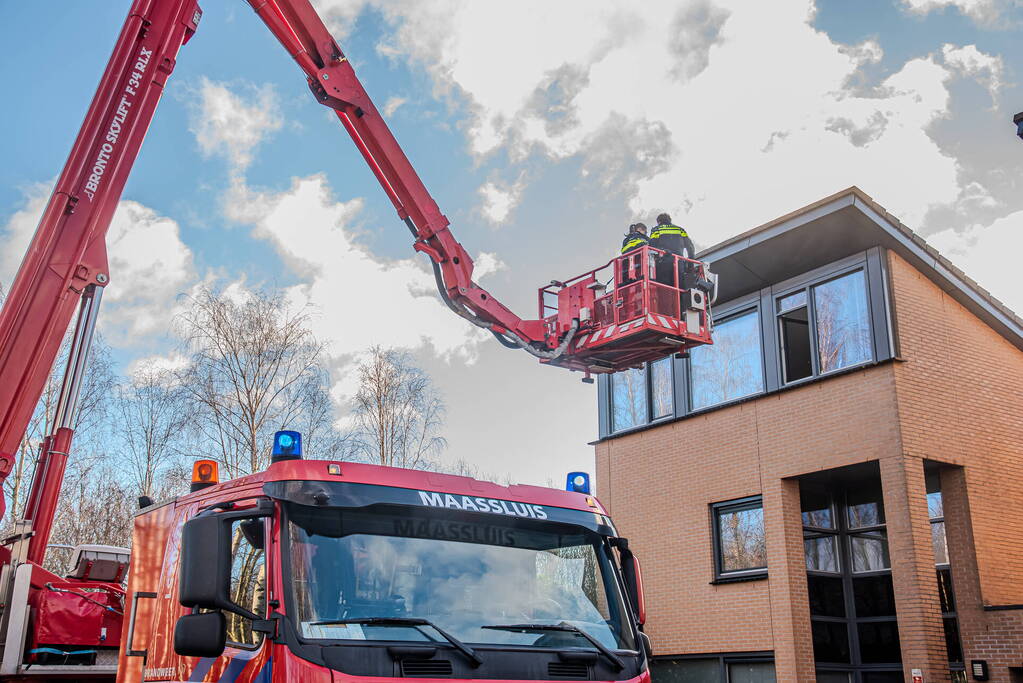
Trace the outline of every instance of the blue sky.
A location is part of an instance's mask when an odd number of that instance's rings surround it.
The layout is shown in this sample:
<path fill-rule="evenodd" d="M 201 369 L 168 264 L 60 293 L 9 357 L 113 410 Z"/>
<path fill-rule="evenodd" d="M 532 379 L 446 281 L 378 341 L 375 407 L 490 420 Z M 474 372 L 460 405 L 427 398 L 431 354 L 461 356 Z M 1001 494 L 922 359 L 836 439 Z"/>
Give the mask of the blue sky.
<path fill-rule="evenodd" d="M 669 209 L 704 247 L 856 183 L 1014 308 L 1023 310 L 1012 267 L 1023 244 L 1023 142 L 1012 136 L 1011 115 L 1023 108 L 1023 7 L 1018 0 L 787 0 L 769 3 L 711 0 L 627 5 L 599 2 L 474 3 L 454 0 L 320 0 L 317 4 L 464 245 L 486 265 L 483 284 L 524 317 L 534 315 L 536 286 L 589 269 L 612 256 L 625 224 Z M 594 388 L 475 334 L 431 296 L 425 258 L 413 256 L 407 233 L 335 118 L 313 100 L 300 73 L 244 2 L 206 2 L 199 32 L 183 50 L 110 232 L 111 276 L 102 329 L 124 371 L 140 358 L 171 355 L 176 344 L 169 326 L 181 296 L 197 284 L 286 287 L 292 300 L 317 310 L 316 332 L 331 344 L 330 363 L 342 418 L 354 360 L 371 343 L 407 347 L 433 376 L 448 402 L 448 458 L 474 461 L 484 470 L 539 483 L 591 465 L 596 416 Z M 62 167 L 129 3 L 98 0 L 36 3 L 2 0 L 0 80 L 5 94 L 0 159 L 0 282 L 9 283 L 52 180 Z"/>

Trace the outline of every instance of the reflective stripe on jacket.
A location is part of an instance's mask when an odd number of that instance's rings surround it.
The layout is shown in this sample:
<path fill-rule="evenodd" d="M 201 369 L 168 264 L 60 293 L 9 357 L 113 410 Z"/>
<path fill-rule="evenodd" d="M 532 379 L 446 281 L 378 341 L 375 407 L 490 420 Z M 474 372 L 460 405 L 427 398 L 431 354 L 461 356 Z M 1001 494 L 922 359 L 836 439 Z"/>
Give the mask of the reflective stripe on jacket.
<path fill-rule="evenodd" d="M 683 237 L 688 237 L 688 235 L 684 229 L 679 226 L 670 224 L 666 225 L 657 225 L 650 234 L 650 239 L 657 239 L 666 235 L 677 235 Z"/>
<path fill-rule="evenodd" d="M 648 244 L 649 240 L 645 234 L 637 232 L 630 232 L 623 240 L 620 254 L 624 254 L 635 249 L 639 248 Z"/>

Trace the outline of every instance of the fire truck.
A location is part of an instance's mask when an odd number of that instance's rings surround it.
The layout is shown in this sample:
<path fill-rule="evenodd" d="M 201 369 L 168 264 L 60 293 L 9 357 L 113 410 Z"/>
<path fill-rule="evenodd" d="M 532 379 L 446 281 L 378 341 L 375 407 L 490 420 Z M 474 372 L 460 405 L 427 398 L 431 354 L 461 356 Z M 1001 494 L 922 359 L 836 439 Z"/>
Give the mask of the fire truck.
<path fill-rule="evenodd" d="M 195 35 L 203 13 L 195 0 L 134 0 L 71 152 L 0 313 L 0 482 L 7 477 L 77 308 L 52 431 L 41 442 L 27 502 L 11 536 L 0 541 L 0 638 L 4 639 L 0 678 L 83 679 L 116 675 L 122 680 L 331 680 L 348 677 L 628 680 L 647 677 L 648 646 L 641 629 L 644 616 L 639 565 L 597 501 L 586 493 L 488 484 L 465 478 L 301 458 L 301 435 L 283 431 L 274 443 L 274 463 L 258 474 L 218 484 L 214 462 L 196 462 L 194 492 L 162 505 L 145 505 L 136 520 L 130 572 L 126 550 L 97 546 L 77 547 L 70 574 L 62 577 L 43 568 L 78 411 L 78 400 L 104 288 L 110 283 L 104 236 L 181 48 Z M 584 376 L 614 372 L 711 342 L 711 312 L 715 281 L 706 264 L 647 246 L 610 260 L 596 269 L 538 287 L 538 317 L 523 320 L 473 281 L 473 264 L 309 0 L 247 0 L 304 74 L 314 98 L 335 113 L 410 232 L 414 249 L 429 256 L 441 300 L 456 314 L 491 333 L 500 343 Z"/>

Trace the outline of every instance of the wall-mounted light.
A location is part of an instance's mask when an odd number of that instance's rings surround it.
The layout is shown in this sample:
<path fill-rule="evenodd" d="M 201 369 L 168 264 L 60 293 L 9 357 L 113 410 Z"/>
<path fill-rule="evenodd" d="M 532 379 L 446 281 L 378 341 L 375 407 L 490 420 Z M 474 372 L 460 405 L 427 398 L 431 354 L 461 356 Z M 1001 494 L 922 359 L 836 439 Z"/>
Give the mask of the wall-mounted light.
<path fill-rule="evenodd" d="M 985 681 L 989 679 L 988 663 L 984 660 L 971 660 L 971 671 L 973 679 L 976 680 Z"/>
<path fill-rule="evenodd" d="M 1023 140 L 1023 111 L 1015 115 L 1013 119 L 1013 123 L 1017 126 L 1017 135 Z"/>

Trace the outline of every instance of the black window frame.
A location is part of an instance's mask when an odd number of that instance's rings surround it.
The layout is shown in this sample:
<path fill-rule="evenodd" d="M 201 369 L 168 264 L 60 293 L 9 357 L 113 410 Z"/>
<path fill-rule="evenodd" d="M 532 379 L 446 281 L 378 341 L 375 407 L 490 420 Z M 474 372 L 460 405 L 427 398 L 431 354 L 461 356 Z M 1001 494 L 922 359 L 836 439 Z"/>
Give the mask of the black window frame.
<path fill-rule="evenodd" d="M 684 661 L 715 661 L 719 674 L 718 682 L 710 681 L 706 683 L 729 683 L 729 666 L 733 664 L 756 663 L 775 663 L 774 651 L 755 652 L 714 653 L 677 655 L 656 655 L 651 658 L 651 673 L 652 677 L 657 664 L 661 662 Z"/>
<path fill-rule="evenodd" d="M 946 653 L 948 657 L 950 672 L 965 671 L 965 654 L 962 641 L 961 626 L 958 616 L 954 576 L 948 551 L 946 518 L 944 506 L 943 494 L 940 483 L 940 473 L 937 469 L 925 473 L 926 489 L 927 497 L 935 493 L 942 497 L 941 514 L 932 516 L 928 500 L 928 518 L 933 540 L 933 529 L 935 524 L 939 523 L 943 524 L 943 533 L 945 545 L 945 562 L 935 562 L 935 566 L 941 613 L 946 642 Z M 957 660 L 953 659 L 949 650 L 947 622 L 954 621 L 958 650 L 963 659 Z M 947 603 L 942 598 L 942 577 L 943 573 L 947 578 Z"/>
<path fill-rule="evenodd" d="M 768 577 L 768 567 L 766 553 L 766 521 L 763 517 L 763 500 L 762 495 L 757 495 L 710 504 L 714 575 L 714 580 L 710 583 L 717 584 L 764 579 Z M 765 562 L 763 566 L 753 567 L 745 569 L 725 571 L 723 567 L 722 548 L 719 520 L 721 515 L 734 512 L 740 512 L 754 509 L 760 509 L 762 514 L 762 524 L 764 528 L 765 546 Z"/>
<path fill-rule="evenodd" d="M 616 434 L 626 433 L 652 425 L 671 420 L 677 415 L 678 391 L 674 365 L 671 356 L 644 364 L 642 369 L 643 377 L 646 420 L 640 424 L 617 428 L 614 422 L 614 396 L 613 382 L 608 374 L 601 377 L 608 377 L 605 404 L 606 417 L 607 433 Z M 670 384 L 672 409 L 668 412 L 660 416 L 654 417 L 653 366 L 658 363 L 667 363 L 671 374 Z M 600 431 L 605 431 L 603 426 Z M 601 420 L 602 425 L 605 420 Z"/>
<path fill-rule="evenodd" d="M 647 419 L 642 423 L 616 429 L 613 423 L 613 396 L 611 374 L 598 375 L 598 439 L 612 438 L 658 425 L 720 409 L 880 363 L 896 357 L 897 340 L 889 289 L 889 280 L 884 247 L 872 247 L 781 282 L 713 306 L 714 318 L 722 322 L 755 311 L 760 324 L 759 337 L 761 357 L 762 389 L 757 392 L 695 409 L 692 400 L 692 363 L 687 357 L 669 356 L 672 376 L 672 414 L 651 419 L 653 407 L 650 363 L 646 365 Z M 806 290 L 808 311 L 813 305 L 813 288 L 859 270 L 863 271 L 867 308 L 870 360 L 820 373 L 815 330 L 811 330 L 813 374 L 793 382 L 785 382 L 778 321 L 777 300 L 801 290 Z"/>

